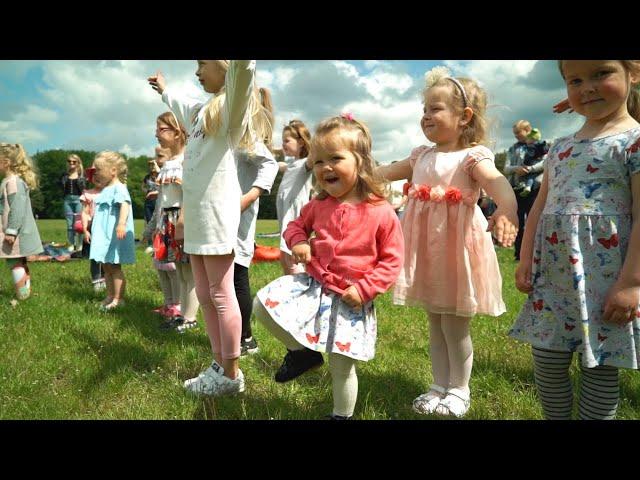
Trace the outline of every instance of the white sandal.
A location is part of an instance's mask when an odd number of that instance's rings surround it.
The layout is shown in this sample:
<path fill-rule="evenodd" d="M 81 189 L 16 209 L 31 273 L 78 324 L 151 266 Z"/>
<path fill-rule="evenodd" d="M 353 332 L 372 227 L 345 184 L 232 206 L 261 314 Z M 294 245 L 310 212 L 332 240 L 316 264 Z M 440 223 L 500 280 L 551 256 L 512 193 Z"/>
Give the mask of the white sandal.
<path fill-rule="evenodd" d="M 429 391 L 417 397 L 413 402 L 413 410 L 419 414 L 430 414 L 434 413 L 444 396 L 446 392 L 445 388 L 435 384 L 432 384 Z"/>
<path fill-rule="evenodd" d="M 447 391 L 447 395 L 439 404 L 436 408 L 435 413 L 442 415 L 452 415 L 459 418 L 464 416 L 470 408 L 470 394 L 469 392 L 459 388 L 452 388 Z"/>

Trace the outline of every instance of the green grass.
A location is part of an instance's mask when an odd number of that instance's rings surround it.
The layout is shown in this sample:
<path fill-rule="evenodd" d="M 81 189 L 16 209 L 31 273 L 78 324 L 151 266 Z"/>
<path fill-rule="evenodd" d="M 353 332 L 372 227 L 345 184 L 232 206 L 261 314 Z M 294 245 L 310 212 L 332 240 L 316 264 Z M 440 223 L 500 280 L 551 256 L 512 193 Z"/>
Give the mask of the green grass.
<path fill-rule="evenodd" d="M 91 289 L 87 261 L 31 264 L 34 292 L 30 299 L 12 308 L 13 293 L 8 268 L 0 269 L 0 419 L 318 419 L 332 411 L 330 375 L 324 367 L 283 386 L 271 380 L 286 350 L 258 324 L 253 327 L 261 348 L 259 354 L 240 360 L 248 384 L 245 394 L 233 398 L 199 399 L 184 394 L 182 381 L 198 374 L 211 360 L 209 342 L 199 316 L 200 326 L 181 335 L 159 331 L 160 318 L 149 311 L 163 301 L 150 259 L 139 248 L 136 265 L 124 267 L 128 285 L 128 308 L 117 314 L 99 314 L 94 304 L 100 299 Z M 422 419 L 411 411 L 411 401 L 432 382 L 428 352 L 428 328 L 423 310 L 392 305 L 389 292 L 377 300 L 379 330 L 376 359 L 358 366 L 359 396 L 355 414 L 356 419 Z M 529 347 L 513 341 L 505 336 L 525 297 L 513 287 L 514 264 L 511 250 L 498 249 L 504 279 L 503 294 L 509 312 L 498 318 L 478 317 L 473 321 L 474 367 L 471 381 L 472 403 L 468 419 L 542 419 L 542 413 L 535 393 Z M 625 369 L 621 373 L 621 402 L 618 419 L 640 418 L 640 377 Z M 279 263 L 260 263 L 249 270 L 253 292 L 281 274 Z M 38 221 L 42 240 L 65 241 L 64 220 Z M 277 221 L 259 221 L 258 232 L 276 232 Z M 259 243 L 276 246 L 279 239 L 259 239 Z M 136 232 L 142 232 L 142 221 L 136 221 Z"/>

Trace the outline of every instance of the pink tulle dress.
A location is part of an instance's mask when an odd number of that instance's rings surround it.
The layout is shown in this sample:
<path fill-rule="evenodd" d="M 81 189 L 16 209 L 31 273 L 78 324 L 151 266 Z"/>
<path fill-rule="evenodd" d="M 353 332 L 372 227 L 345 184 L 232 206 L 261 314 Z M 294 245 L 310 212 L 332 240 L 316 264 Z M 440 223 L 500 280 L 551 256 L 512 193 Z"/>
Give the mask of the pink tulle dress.
<path fill-rule="evenodd" d="M 471 173 L 476 164 L 481 161 L 494 161 L 494 154 L 484 146 L 476 146 L 456 152 L 437 152 L 435 148 L 423 146 L 413 150 L 410 159 L 413 170 L 413 177 L 407 193 L 409 197 L 402 223 L 405 241 L 405 261 L 394 291 L 394 304 L 420 306 L 435 314 L 448 314 L 467 317 L 479 314 L 497 316 L 507 311 L 501 295 L 502 280 L 491 234 L 486 232 L 487 222 L 477 204 L 480 192 L 479 184 L 472 178 Z"/>

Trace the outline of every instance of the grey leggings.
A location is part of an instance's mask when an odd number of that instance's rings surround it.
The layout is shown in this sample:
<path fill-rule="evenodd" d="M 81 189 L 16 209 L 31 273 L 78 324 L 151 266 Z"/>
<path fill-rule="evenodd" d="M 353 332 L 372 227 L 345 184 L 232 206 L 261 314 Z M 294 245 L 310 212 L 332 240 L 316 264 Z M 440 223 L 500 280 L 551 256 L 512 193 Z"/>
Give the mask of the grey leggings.
<path fill-rule="evenodd" d="M 535 382 L 546 419 L 553 420 L 571 419 L 573 408 L 573 390 L 569 370 L 573 356 L 573 352 L 563 352 L 553 351 L 532 347 Z M 578 419 L 608 420 L 615 417 L 619 400 L 619 389 L 618 368 L 609 366 L 598 366 L 594 368 L 585 368 L 580 361 L 581 378 L 579 390 L 579 406 Z"/>

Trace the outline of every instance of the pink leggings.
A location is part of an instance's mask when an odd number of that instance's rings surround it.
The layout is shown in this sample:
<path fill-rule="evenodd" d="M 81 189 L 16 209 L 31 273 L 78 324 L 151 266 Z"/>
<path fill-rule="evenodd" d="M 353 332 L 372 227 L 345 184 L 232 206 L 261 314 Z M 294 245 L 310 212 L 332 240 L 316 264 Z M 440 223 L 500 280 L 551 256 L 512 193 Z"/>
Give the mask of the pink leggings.
<path fill-rule="evenodd" d="M 219 354 L 225 360 L 238 358 L 240 354 L 240 342 L 242 323 L 241 314 L 234 287 L 234 254 L 228 255 L 190 255 L 191 265 L 195 282 L 196 295 L 202 309 L 207 331 L 214 355 Z"/>

